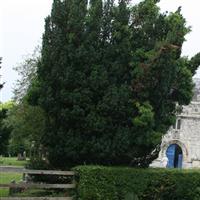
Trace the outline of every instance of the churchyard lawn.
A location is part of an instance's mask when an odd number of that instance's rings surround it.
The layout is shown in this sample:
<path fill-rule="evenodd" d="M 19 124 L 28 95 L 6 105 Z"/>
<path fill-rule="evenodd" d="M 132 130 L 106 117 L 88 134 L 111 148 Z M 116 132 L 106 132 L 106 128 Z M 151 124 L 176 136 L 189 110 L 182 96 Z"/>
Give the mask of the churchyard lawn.
<path fill-rule="evenodd" d="M 0 157 L 0 166 L 13 166 L 24 167 L 27 162 L 28 161 L 18 161 L 16 157 Z M 14 179 L 17 182 L 21 180 L 22 178 L 22 174 L 14 173 L 6 173 L 0 172 L 0 184 L 6 184 L 12 182 Z M 0 192 L 0 197 L 5 197 L 9 195 L 9 189 L 2 189 L 1 187 Z"/>

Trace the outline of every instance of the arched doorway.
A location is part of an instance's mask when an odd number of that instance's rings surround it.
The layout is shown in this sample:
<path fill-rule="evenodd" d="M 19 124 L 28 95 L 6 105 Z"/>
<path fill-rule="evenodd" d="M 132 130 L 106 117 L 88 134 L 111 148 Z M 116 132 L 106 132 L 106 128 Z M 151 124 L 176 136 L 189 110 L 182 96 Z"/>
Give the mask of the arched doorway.
<path fill-rule="evenodd" d="M 168 159 L 167 168 L 182 168 L 182 163 L 183 155 L 182 150 L 180 146 L 176 144 L 172 144 L 167 148 L 166 155 Z"/>

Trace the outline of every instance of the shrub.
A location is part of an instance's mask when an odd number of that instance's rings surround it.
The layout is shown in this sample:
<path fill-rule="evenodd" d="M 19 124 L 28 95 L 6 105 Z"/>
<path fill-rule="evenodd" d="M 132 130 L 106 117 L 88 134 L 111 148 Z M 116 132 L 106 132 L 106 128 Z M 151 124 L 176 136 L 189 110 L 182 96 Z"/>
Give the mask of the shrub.
<path fill-rule="evenodd" d="M 124 168 L 112 167 L 90 166 L 80 166 L 73 169 L 78 173 L 77 180 L 78 184 L 77 188 L 77 192 L 78 200 L 193 200 L 199 199 L 200 194 L 199 190 L 200 186 L 200 171 L 196 170 L 178 170 L 156 169 L 137 169 L 125 167 Z"/>

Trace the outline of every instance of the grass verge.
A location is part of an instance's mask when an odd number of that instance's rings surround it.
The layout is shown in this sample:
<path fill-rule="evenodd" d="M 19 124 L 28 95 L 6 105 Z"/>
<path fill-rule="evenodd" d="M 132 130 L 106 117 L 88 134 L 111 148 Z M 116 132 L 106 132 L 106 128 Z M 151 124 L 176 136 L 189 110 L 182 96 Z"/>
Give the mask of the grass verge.
<path fill-rule="evenodd" d="M 17 182 L 21 180 L 22 178 L 22 174 L 14 173 L 8 173 L 0 172 L 0 184 L 6 184 L 11 183 L 14 179 Z M 7 197 L 9 194 L 9 189 L 0 188 L 0 197 Z"/>
<path fill-rule="evenodd" d="M 18 162 L 17 157 L 0 157 L 0 166 L 21 166 L 22 167 L 26 165 L 28 161 L 19 161 Z"/>

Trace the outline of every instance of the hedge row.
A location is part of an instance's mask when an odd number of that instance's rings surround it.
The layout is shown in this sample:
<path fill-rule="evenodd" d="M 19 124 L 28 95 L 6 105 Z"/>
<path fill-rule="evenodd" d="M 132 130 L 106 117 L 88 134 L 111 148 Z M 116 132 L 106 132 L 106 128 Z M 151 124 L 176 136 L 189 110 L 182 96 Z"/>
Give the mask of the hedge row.
<path fill-rule="evenodd" d="M 200 171 L 196 170 L 178 170 L 156 169 L 136 169 L 132 168 L 91 166 L 81 166 L 74 168 L 78 173 L 77 180 L 78 184 L 77 191 L 78 200 L 200 200 Z"/>

